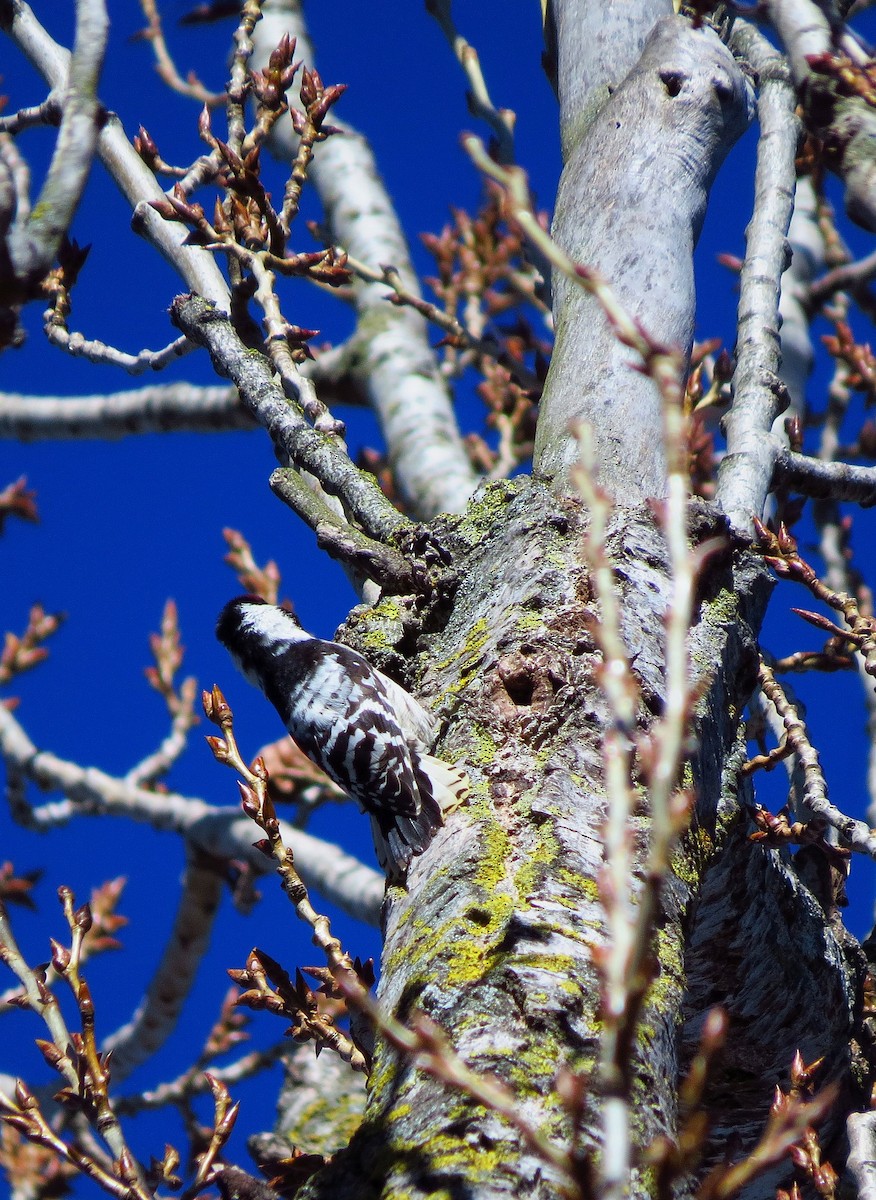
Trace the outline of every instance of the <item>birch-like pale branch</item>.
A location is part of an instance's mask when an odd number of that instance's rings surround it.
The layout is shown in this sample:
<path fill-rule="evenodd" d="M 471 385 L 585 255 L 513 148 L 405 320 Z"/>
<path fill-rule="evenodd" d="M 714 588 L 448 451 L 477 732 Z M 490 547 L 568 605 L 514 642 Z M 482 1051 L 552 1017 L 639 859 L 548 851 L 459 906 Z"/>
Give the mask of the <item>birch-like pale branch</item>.
<path fill-rule="evenodd" d="M 849 1143 L 849 1153 L 847 1161 L 847 1168 L 857 1185 L 858 1200 L 876 1200 L 876 1112 L 871 1111 L 850 1114 L 846 1127 Z"/>
<path fill-rule="evenodd" d="M 734 528 L 750 536 L 752 516 L 760 517 L 773 479 L 779 442 L 770 436 L 773 424 L 788 403 L 780 377 L 779 302 L 781 276 L 788 265 L 788 231 L 792 212 L 796 174 L 795 161 L 799 124 L 795 115 L 796 94 L 784 59 L 752 25 L 737 20 L 731 43 L 736 53 L 749 62 L 759 78 L 758 111 L 760 134 L 758 143 L 753 216 L 746 232 L 746 251 L 740 277 L 736 363 L 733 379 L 734 400 L 724 422 L 728 449 L 719 469 L 716 499 Z"/>
<path fill-rule="evenodd" d="M 389 304 L 385 285 L 357 281 L 353 288 L 358 321 L 354 375 L 361 382 L 380 421 L 394 475 L 402 497 L 416 516 L 427 520 L 440 511 L 462 511 L 478 482 L 461 440 L 448 390 L 429 342 L 427 324 L 417 312 Z M 397 267 L 406 289 L 420 295 L 405 236 L 365 138 L 333 117 L 331 122 L 343 131 L 318 146 L 308 172 L 324 208 L 332 239 L 351 255 L 378 269 L 385 264 Z M 265 0 L 262 19 L 254 31 L 254 65 L 263 66 L 285 32 L 298 39 L 297 55 L 311 68 L 316 64 L 299 0 Z M 278 160 L 289 162 L 294 159 L 298 141 L 289 122 L 276 122 L 267 145 Z"/>
<path fill-rule="evenodd" d="M 567 159 L 560 185 L 553 228 L 554 238 L 568 255 L 612 284 L 625 310 L 638 320 L 653 342 L 690 353 L 695 309 L 693 254 L 711 185 L 722 159 L 750 120 L 749 88 L 731 55 L 712 29 L 695 29 L 681 17 L 663 18 L 648 40 L 640 60 L 588 126 Z M 555 276 L 554 305 L 557 339 L 541 402 L 533 465 L 538 474 L 562 478 L 577 461 L 578 447 L 569 429 L 584 420 L 593 428 L 601 483 L 624 504 L 666 494 L 666 472 L 662 441 L 662 400 L 653 380 L 631 368 L 629 350 L 619 344 L 595 300 L 567 278 Z"/>
<path fill-rule="evenodd" d="M 111 815 L 182 835 L 194 849 L 214 858 L 243 860 L 261 875 L 272 869 L 268 860 L 253 844 L 252 822 L 236 808 L 225 809 L 209 805 L 201 799 L 143 789 L 93 767 L 84 767 L 37 748 L 12 713 L 0 704 L 0 754 L 4 758 L 16 793 L 11 798 L 18 821 L 38 830 L 50 829 L 77 816 Z M 282 823 L 284 840 L 295 855 L 296 866 L 308 888 L 314 888 L 344 911 L 370 924 L 378 924 L 385 885 L 383 876 L 334 845 Z M 42 804 L 36 808 L 23 807 L 22 780 L 29 779 L 43 789 L 62 792 L 67 799 Z"/>
<path fill-rule="evenodd" d="M 176 432 L 218 432 L 256 429 L 259 423 L 240 402 L 236 388 L 229 386 L 204 386 L 180 382 L 85 396 L 34 395 L 0 392 L 0 437 L 27 442 L 86 438 L 111 440 L 133 435 Z M 347 373 L 346 360 L 347 346 L 341 344 L 300 365 L 300 372 L 318 388 L 320 395 L 333 404 L 363 405 L 364 399 Z"/>
<path fill-rule="evenodd" d="M 189 288 L 220 304 L 228 302 L 228 286 L 211 254 L 199 247 L 183 245 L 188 232 L 182 225 L 164 220 L 148 203 L 152 200 L 164 200 L 164 194 L 154 175 L 144 163 L 128 140 L 119 119 L 113 113 L 104 113 L 104 124 L 97 141 L 97 154 L 120 190 L 133 207 L 135 226 L 177 271 Z M 69 73 L 70 53 L 54 41 L 35 17 L 29 5 L 22 0 L 8 0 L 12 18 L 2 28 L 54 91 L 64 89 Z"/>
<path fill-rule="evenodd" d="M 158 966 L 151 978 L 145 995 L 130 1021 L 104 1040 L 101 1050 L 113 1052 L 112 1077 L 115 1085 L 130 1076 L 135 1069 L 160 1049 L 175 1028 L 181 1011 L 195 981 L 197 970 L 208 948 L 223 889 L 223 879 L 215 867 L 199 866 L 196 861 L 187 863 L 173 927 L 167 940 Z"/>
<path fill-rule="evenodd" d="M 8 232 L 6 242 L 12 273 L 25 295 L 31 295 L 54 262 L 62 240 L 70 228 L 89 175 L 98 138 L 100 111 L 97 89 L 107 41 L 109 22 L 103 0 L 77 0 L 75 41 L 65 85 L 55 98 L 61 108 L 61 124 L 49 169 L 37 202 L 23 218 L 15 218 Z"/>
<path fill-rule="evenodd" d="M 29 442 L 52 440 L 98 439 L 113 440 L 132 435 L 171 432 L 217 432 L 255 429 L 258 425 L 249 412 L 241 406 L 236 389 L 228 386 L 203 387 L 187 383 L 148 386 L 116 393 L 81 396 L 41 396 L 0 392 L 0 438 Z"/>
<path fill-rule="evenodd" d="M 825 163 L 844 181 L 846 210 L 852 219 L 870 231 L 876 230 L 876 112 L 862 95 L 842 95 L 835 77 L 814 70 L 808 59 L 836 53 L 839 44 L 861 66 L 867 59 L 849 38 L 842 38 L 842 28 L 832 29 L 828 6 L 808 0 L 766 0 L 765 11 L 787 52 L 793 74 L 807 117 L 807 123 L 826 145 Z"/>
<path fill-rule="evenodd" d="M 174 300 L 170 310 L 172 322 L 193 341 L 208 349 L 216 372 L 234 382 L 244 405 L 269 433 L 283 460 L 315 476 L 326 491 L 340 499 L 345 509 L 374 539 L 383 540 L 410 525 L 381 492 L 373 478 L 358 469 L 332 438 L 315 431 L 289 401 L 274 380 L 271 366 L 265 358 L 245 347 L 226 314 L 196 295 L 182 295 Z M 326 520 L 338 519 L 320 502 L 327 514 Z M 301 512 L 310 523 L 313 519 L 309 512 Z M 301 389 L 305 382 L 299 375 Z M 295 382 L 289 377 L 287 387 Z"/>
<path fill-rule="evenodd" d="M 794 414 L 804 415 L 806 407 L 806 387 L 814 360 L 810 323 L 810 302 L 812 298 L 812 280 L 824 269 L 825 249 L 823 233 L 818 224 L 817 199 L 810 177 L 804 175 L 797 180 L 793 213 L 789 229 L 788 238 L 792 256 L 790 264 L 782 277 L 780 301 L 781 377 L 789 396 L 789 407 Z"/>
<path fill-rule="evenodd" d="M 864 509 L 876 505 L 876 467 L 865 467 L 839 462 L 824 461 L 779 447 L 777 443 L 773 486 L 781 485 L 788 489 L 813 498 L 855 502 Z"/>

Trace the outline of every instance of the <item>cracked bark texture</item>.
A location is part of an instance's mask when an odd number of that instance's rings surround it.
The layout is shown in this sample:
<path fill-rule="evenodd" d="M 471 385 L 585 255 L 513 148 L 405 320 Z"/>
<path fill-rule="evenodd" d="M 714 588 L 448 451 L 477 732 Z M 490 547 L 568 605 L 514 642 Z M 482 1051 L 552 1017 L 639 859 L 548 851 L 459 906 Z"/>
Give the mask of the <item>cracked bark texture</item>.
<path fill-rule="evenodd" d="M 611 716 L 598 682 L 599 654 L 592 631 L 599 616 L 581 551 L 587 516 L 566 475 L 575 453 L 568 422 L 583 418 L 593 422 L 604 483 L 619 501 L 607 539 L 621 598 L 625 637 L 642 689 L 639 723 L 645 729 L 664 703 L 664 617 L 668 588 L 666 547 L 646 499 L 665 490 L 660 406 L 651 381 L 634 371 L 588 296 L 555 280 L 558 340 L 539 419 L 536 478 L 488 486 L 460 516 L 437 518 L 431 530 L 451 554 L 457 590 L 430 604 L 421 596 L 390 596 L 353 614 L 341 636 L 416 692 L 441 718 L 439 754 L 468 768 L 473 793 L 411 866 L 406 889 L 391 888 L 384 904 L 380 1003 L 403 1019 L 416 1007 L 440 1023 L 464 1062 L 506 1080 L 530 1120 L 564 1143 L 571 1132 L 554 1084 L 560 1067 L 592 1072 L 599 1052 L 598 986 L 591 951 L 606 938 L 597 886 L 606 803 L 602 743 Z M 676 1133 L 678 1076 L 695 1051 L 704 1016 L 715 1003 L 726 1007 L 731 1036 L 707 1098 L 714 1129 L 706 1163 L 752 1145 L 799 1046 L 808 1060 L 824 1056 L 824 1075 L 851 1089 L 850 1042 L 859 1011 L 861 962 L 812 866 L 748 841 L 744 825 L 751 789 L 737 774 L 746 753 L 741 718 L 757 673 L 757 634 L 771 588 L 766 571 L 728 532 L 718 511 L 700 505 L 690 515 L 693 542 L 725 537 L 703 578 L 690 646 L 702 691 L 689 778 L 697 793 L 696 815 L 664 892 L 656 946 L 659 965 L 633 1048 L 636 1146 Z M 604 36 L 582 25 L 581 6 L 556 0 L 551 4 L 566 161 L 554 230 L 567 250 L 608 277 L 654 338 L 688 347 L 694 306 L 691 257 L 712 179 L 724 154 L 751 116 L 747 86 L 718 36 L 640 3 L 619 46 L 620 9 L 610 4 L 601 14 Z M 329 1200 L 441 1196 L 479 1200 L 515 1196 L 546 1200 L 558 1193 L 550 1171 L 500 1118 L 426 1076 L 379 1041 L 363 1123 L 298 1195 Z M 295 1142 L 303 1095 L 292 1086 L 277 1130 Z M 581 1132 L 583 1146 L 599 1149 L 599 1097 L 591 1096 Z M 749 1188 L 748 1199 L 772 1197 L 781 1168 Z M 650 825 L 645 804 L 636 822 L 643 855 Z M 632 1195 L 650 1195 L 648 1175 L 635 1176 Z M 679 1198 L 693 1193 L 693 1180 L 676 1185 Z"/>
<path fill-rule="evenodd" d="M 600 659 L 591 631 L 598 617 L 580 547 L 586 515 L 580 502 L 531 480 L 490 486 L 461 519 L 448 519 L 438 531 L 461 575 L 451 611 L 418 614 L 427 632 L 412 646 L 416 601 L 392 597 L 348 624 L 347 637 L 385 670 L 401 668 L 442 718 L 441 754 L 466 762 L 473 784 L 471 801 L 454 814 L 409 872 L 407 889 L 391 889 L 385 905 L 380 1002 L 403 1019 L 415 1006 L 440 1023 L 467 1064 L 496 1074 L 514 1088 L 528 1117 L 562 1143 L 571 1133 L 554 1085 L 560 1067 L 587 1072 L 595 1065 L 599 1035 L 598 990 L 591 952 L 606 936 L 595 880 L 601 867 L 605 799 L 602 738 L 611 716 L 595 677 Z M 699 745 L 690 767 L 698 798 L 695 823 L 681 846 L 664 899 L 657 940 L 659 970 L 645 1007 L 635 1048 L 634 1095 L 637 1145 L 675 1131 L 678 1076 L 693 1052 L 705 1013 L 719 1003 L 730 1013 L 731 1038 L 707 1099 L 714 1127 L 708 1162 L 758 1139 L 777 1083 L 784 1082 L 798 1046 L 808 1061 L 825 1056 L 825 1075 L 849 1088 L 850 1036 L 859 1003 L 861 958 L 809 882 L 802 881 L 788 857 L 747 841 L 744 806 L 751 796 L 736 774 L 745 754 L 739 718 L 757 674 L 756 633 L 772 586 L 763 565 L 729 541 L 703 580 L 691 651 L 704 688 L 698 714 Z M 556 1180 L 501 1119 L 431 1080 L 379 1042 L 364 1121 L 346 1149 L 300 1193 L 310 1198 L 458 1196 L 553 1198 Z M 641 726 L 662 706 L 663 622 L 667 585 L 665 544 L 647 505 L 617 509 L 607 540 L 622 597 L 623 631 L 642 687 Z M 724 520 L 704 505 L 693 513 L 694 540 L 713 536 Z M 585 1146 L 600 1143 L 598 1099 L 592 1097 L 582 1132 Z M 748 1197 L 771 1197 L 784 1168 L 749 1189 Z M 647 810 L 637 819 L 643 848 L 648 835 Z M 632 1194 L 648 1195 L 648 1179 L 638 1177 Z"/>

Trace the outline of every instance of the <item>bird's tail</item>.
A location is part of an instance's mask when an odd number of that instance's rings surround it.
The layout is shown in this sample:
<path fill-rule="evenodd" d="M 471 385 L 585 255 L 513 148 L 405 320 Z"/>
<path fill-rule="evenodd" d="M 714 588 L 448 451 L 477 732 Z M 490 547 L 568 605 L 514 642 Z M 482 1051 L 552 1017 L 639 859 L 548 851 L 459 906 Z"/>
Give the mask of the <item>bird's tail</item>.
<path fill-rule="evenodd" d="M 469 782 L 465 771 L 426 754 L 415 756 L 413 765 L 420 797 L 420 808 L 416 814 L 372 814 L 371 821 L 378 860 L 391 879 L 397 881 L 403 878 L 413 856 L 420 854 L 428 847 L 436 829 L 443 825 L 443 815 L 458 806 L 469 793 Z"/>
<path fill-rule="evenodd" d="M 465 771 L 461 768 L 429 755 L 423 754 L 419 756 L 419 767 L 429 780 L 431 794 L 438 805 L 442 814 L 450 813 L 467 798 L 470 788 L 469 780 Z M 438 824 L 444 824 L 441 819 Z"/>

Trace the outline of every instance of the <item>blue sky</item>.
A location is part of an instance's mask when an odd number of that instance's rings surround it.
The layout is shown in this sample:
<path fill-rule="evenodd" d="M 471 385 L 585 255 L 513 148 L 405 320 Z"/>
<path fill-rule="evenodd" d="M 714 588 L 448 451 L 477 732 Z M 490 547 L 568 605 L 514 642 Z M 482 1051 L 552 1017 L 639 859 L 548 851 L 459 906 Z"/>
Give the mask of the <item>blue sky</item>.
<path fill-rule="evenodd" d="M 251 751 L 281 733 L 275 713 L 234 671 L 212 634 L 216 613 L 239 588 L 223 560 L 222 527 L 241 529 L 259 559 L 275 558 L 303 623 L 321 636 L 331 636 L 355 599 L 340 569 L 319 554 L 309 531 L 273 497 L 266 482 L 275 464 L 267 436 L 253 434 L 130 438 L 116 443 L 0 444 L 0 487 L 23 473 L 39 495 L 40 526 L 10 522 L 0 542 L 0 627 L 21 631 L 33 601 L 69 614 L 47 663 L 15 685 L 21 719 L 39 747 L 120 774 L 157 745 L 168 727 L 162 703 L 143 680 L 150 632 L 157 629 L 166 597 L 176 599 L 187 655 L 183 670 L 207 686 L 218 681 L 234 706 L 240 743 Z M 326 82 L 350 85 L 337 112 L 369 135 L 424 274 L 432 268 L 415 235 L 442 228 L 451 205 L 477 208 L 481 184 L 457 143 L 461 129 L 479 129 L 466 111 L 463 78 L 438 28 L 419 5 L 376 6 L 343 0 L 308 6 L 320 73 Z M 120 910 L 130 917 L 123 955 L 107 955 L 89 967 L 101 1032 L 114 1028 L 138 1002 L 172 918 L 183 857 L 173 837 L 115 823 L 81 821 L 42 840 L 19 830 L 0 812 L 0 860 L 11 857 L 19 869 L 47 868 L 37 892 L 40 916 L 16 913 L 16 929 L 32 962 L 47 958 L 47 936 L 64 936 L 54 890 L 67 882 L 82 900 L 103 880 L 123 873 L 130 880 Z M 131 351 L 171 340 L 166 308 L 181 284 L 154 252 L 130 233 L 128 208 L 97 164 L 72 233 L 93 248 L 75 293 L 71 327 Z M 550 206 L 560 167 L 555 101 L 541 69 L 538 5 L 525 0 L 456 5 L 460 29 L 478 47 L 495 103 L 517 111 L 517 152 L 544 206 Z M 289 965 L 315 961 L 307 936 L 268 877 L 262 906 L 247 920 L 226 909 L 184 1022 L 166 1049 L 127 1086 L 147 1086 L 178 1072 L 207 1031 L 227 985 L 224 968 L 242 965 L 253 943 Z M 187 162 L 199 153 L 196 104 L 167 93 L 154 76 L 149 46 L 130 37 L 143 24 L 135 2 L 114 4 L 112 39 L 100 93 L 132 136 L 142 122 L 170 161 Z M 752 186 L 754 135 L 750 133 L 722 170 L 699 249 L 699 336 L 720 336 L 733 345 L 735 278 L 714 262 L 719 250 L 741 255 Z M 863 720 L 854 680 L 835 676 L 802 682 L 836 802 L 863 816 Z M 114 369 L 74 360 L 45 345 L 37 304 L 27 310 L 28 342 L 0 362 L 0 387 L 8 391 L 79 395 L 142 385 Z M 179 30 L 174 22 L 186 9 L 179 1 L 166 8 L 167 32 L 180 69 L 195 68 L 209 87 L 222 87 L 231 25 Z M 201 740 L 202 725 L 169 783 L 218 805 L 237 802 L 233 775 L 215 764 Z M 335 341 L 350 331 L 349 312 L 331 298 L 299 284 L 289 292 L 289 317 Z M 45 1070 L 27 1039 L 40 1033 L 32 1016 L 6 1018 L 3 1068 L 42 1079 Z M 776 653 L 818 643 L 799 624 L 783 629 L 780 615 L 806 596 L 785 584 L 774 600 L 768 643 Z M 42 100 L 44 88 L 7 45 L 2 86 L 12 109 Z M 351 807 L 316 820 L 336 839 L 373 862 L 366 821 Z M 270 1124 L 274 1086 L 262 1083 L 239 1089 L 248 1106 L 240 1125 L 248 1132 Z M 873 896 L 873 865 L 859 862 L 853 875 L 853 930 L 867 932 Z M 205 353 L 197 353 L 176 364 L 161 378 L 216 382 Z M 380 444 L 376 426 L 367 413 L 345 411 L 351 448 Z M 337 928 L 353 954 L 378 954 L 377 935 L 341 918 Z M 160 1117 L 133 1125 L 137 1151 L 160 1153 L 165 1137 Z M 21 139 L 37 176 L 52 146 L 52 132 L 38 130 Z M 69 45 L 69 6 L 34 5 L 50 12 L 50 30 Z M 281 1022 L 259 1014 L 252 1024 L 259 1043 L 280 1036 Z M 872 544 L 874 524 L 866 515 L 856 519 L 856 545 L 863 556 Z M 853 700 L 840 732 L 835 718 L 844 696 Z M 463 420 L 476 421 L 477 409 L 467 402 Z M 303 229 L 296 249 L 311 248 Z"/>

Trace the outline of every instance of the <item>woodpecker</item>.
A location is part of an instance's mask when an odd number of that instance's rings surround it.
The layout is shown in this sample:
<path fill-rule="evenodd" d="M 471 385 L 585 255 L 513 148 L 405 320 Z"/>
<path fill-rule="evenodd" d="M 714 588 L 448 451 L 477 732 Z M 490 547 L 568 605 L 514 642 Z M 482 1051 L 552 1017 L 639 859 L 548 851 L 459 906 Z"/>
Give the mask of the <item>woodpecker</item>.
<path fill-rule="evenodd" d="M 394 881 L 403 878 L 413 855 L 423 853 L 443 819 L 442 811 L 454 807 L 468 794 L 466 773 L 426 753 L 436 733 L 437 722 L 408 692 L 377 670 L 357 651 L 338 643 L 311 637 L 290 612 L 251 594 L 231 600 L 221 611 L 215 632 L 241 672 L 274 705 L 288 732 L 300 749 L 369 814 L 379 863 Z"/>

